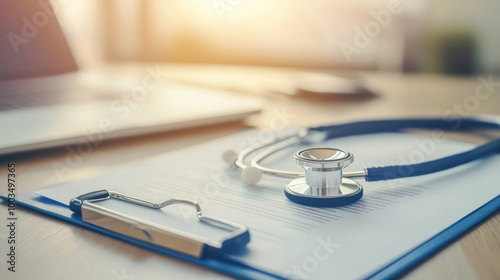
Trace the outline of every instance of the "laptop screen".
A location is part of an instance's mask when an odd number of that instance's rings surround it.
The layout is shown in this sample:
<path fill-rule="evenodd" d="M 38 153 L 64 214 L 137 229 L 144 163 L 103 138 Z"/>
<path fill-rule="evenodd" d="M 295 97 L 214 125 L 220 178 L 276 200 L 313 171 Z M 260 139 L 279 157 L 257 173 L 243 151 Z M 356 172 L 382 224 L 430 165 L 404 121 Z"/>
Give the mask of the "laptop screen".
<path fill-rule="evenodd" d="M 50 1 L 46 0 L 31 0 L 27 1 L 11 0 L 2 0 L 0 3 L 0 11 L 2 11 L 0 18 L 0 80 L 57 74 L 76 70 L 77 66 L 55 16 L 57 15 L 57 9 L 53 10 L 50 5 Z"/>

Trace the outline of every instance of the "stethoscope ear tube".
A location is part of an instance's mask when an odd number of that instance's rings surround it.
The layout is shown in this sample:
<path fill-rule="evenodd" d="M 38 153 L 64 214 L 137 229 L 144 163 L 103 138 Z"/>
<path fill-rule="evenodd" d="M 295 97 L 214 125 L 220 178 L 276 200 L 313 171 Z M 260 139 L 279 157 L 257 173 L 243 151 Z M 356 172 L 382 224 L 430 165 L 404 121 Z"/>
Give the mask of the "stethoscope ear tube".
<path fill-rule="evenodd" d="M 500 153 L 500 138 L 498 138 L 468 151 L 442 158 L 426 162 L 409 165 L 402 165 L 366 168 L 367 173 L 365 177 L 365 181 L 372 181 L 389 180 L 424 175 L 438 172 L 462 165 L 465 163 L 470 162 L 493 153 Z"/>

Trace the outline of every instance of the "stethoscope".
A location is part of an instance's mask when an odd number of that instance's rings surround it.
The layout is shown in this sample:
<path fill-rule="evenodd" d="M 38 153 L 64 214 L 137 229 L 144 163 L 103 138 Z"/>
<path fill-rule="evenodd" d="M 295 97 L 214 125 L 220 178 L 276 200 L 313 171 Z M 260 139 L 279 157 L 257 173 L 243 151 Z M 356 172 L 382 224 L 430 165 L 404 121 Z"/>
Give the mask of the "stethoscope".
<path fill-rule="evenodd" d="M 442 119 L 405 119 L 364 121 L 335 125 L 321 126 L 302 129 L 296 132 L 271 139 L 243 150 L 238 154 L 232 151 L 226 151 L 223 155 L 224 160 L 240 169 L 242 181 L 247 184 L 256 184 L 261 178 L 263 174 L 289 178 L 295 178 L 286 185 L 284 191 L 286 197 L 292 201 L 306 206 L 325 207 L 335 207 L 350 204 L 359 200 L 363 194 L 363 186 L 351 178 L 363 178 L 367 181 L 389 180 L 422 175 L 438 172 L 456 167 L 494 153 L 500 153 L 500 137 L 467 151 L 430 161 L 415 164 L 378 167 L 368 167 L 361 171 L 349 172 L 343 172 L 343 168 L 354 162 L 354 155 L 344 150 L 326 147 L 301 149 L 293 154 L 294 162 L 303 168 L 305 172 L 294 172 L 270 168 L 260 165 L 262 161 L 280 150 L 299 144 L 314 145 L 330 139 L 358 135 L 391 132 L 400 132 L 404 129 L 439 129 L 445 131 L 463 132 L 480 129 L 487 129 L 500 130 L 499 123 L 470 118 L 444 118 Z M 246 158 L 255 153 L 248 166 L 245 162 Z M 399 170 L 412 170 L 413 172 L 403 172 Z"/>

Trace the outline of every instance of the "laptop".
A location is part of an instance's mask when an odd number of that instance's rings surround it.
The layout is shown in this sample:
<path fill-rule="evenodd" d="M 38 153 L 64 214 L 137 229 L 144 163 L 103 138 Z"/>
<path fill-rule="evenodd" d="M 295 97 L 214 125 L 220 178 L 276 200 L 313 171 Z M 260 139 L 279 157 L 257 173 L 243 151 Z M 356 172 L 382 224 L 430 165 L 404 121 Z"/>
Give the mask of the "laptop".
<path fill-rule="evenodd" d="M 111 69 L 100 71 L 85 71 L 79 70 L 70 49 L 48 0 L 30 1 L 9 1 L 0 1 L 1 15 L 0 20 L 0 126 L 2 130 L 0 134 L 0 156 L 15 153 L 60 146 L 87 143 L 95 143 L 114 138 L 133 136 L 180 129 L 238 120 L 260 111 L 261 105 L 258 99 L 213 89 L 176 84 L 168 80 L 168 66 L 160 64 L 137 65 L 133 71 L 115 71 Z"/>

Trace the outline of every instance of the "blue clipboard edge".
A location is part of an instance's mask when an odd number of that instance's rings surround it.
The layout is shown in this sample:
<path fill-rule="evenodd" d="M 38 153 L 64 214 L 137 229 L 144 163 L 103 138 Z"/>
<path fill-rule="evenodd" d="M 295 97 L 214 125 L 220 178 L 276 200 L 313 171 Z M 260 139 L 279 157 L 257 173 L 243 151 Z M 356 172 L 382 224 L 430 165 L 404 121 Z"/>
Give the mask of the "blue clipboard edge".
<path fill-rule="evenodd" d="M 210 258 L 200 259 L 195 258 L 170 250 L 153 245 L 149 243 L 107 230 L 85 222 L 75 217 L 69 207 L 32 192 L 23 192 L 16 195 L 16 205 L 24 207 L 34 210 L 39 213 L 59 219 L 94 231 L 145 249 L 183 261 L 197 265 L 239 279 L 284 279 L 276 275 L 237 263 L 231 260 Z M 7 201 L 7 197 L 0 195 L 1 200 Z"/>
<path fill-rule="evenodd" d="M 486 203 L 441 232 L 390 264 L 368 277 L 370 279 L 393 279 L 401 277 L 412 269 L 416 267 L 448 245 L 452 242 L 463 236 L 489 217 L 497 212 L 500 208 L 500 194 L 493 199 Z"/>

